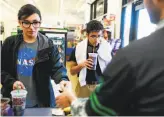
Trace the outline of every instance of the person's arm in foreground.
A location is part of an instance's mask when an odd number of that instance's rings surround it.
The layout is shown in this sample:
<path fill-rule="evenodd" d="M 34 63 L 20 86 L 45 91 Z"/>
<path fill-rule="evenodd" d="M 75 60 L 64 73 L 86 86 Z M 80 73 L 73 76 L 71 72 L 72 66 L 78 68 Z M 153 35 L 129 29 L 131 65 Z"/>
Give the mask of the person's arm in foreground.
<path fill-rule="evenodd" d="M 76 98 L 73 99 L 71 96 L 66 96 L 70 102 L 72 109 L 72 113 L 78 116 L 82 115 L 97 116 L 95 115 L 109 116 L 113 116 L 118 115 L 121 113 L 123 113 L 126 108 L 127 104 L 130 100 L 130 94 L 132 94 L 133 89 L 135 82 L 135 78 L 133 69 L 130 64 L 126 57 L 123 55 L 124 53 L 119 52 L 113 59 L 112 61 L 107 67 L 104 73 L 103 72 L 104 78 L 103 76 L 104 83 L 98 87 L 96 89 L 91 95 L 89 99 L 86 103 L 86 104 L 82 106 L 82 103 Z M 76 102 L 77 103 L 72 103 L 72 102 Z"/>

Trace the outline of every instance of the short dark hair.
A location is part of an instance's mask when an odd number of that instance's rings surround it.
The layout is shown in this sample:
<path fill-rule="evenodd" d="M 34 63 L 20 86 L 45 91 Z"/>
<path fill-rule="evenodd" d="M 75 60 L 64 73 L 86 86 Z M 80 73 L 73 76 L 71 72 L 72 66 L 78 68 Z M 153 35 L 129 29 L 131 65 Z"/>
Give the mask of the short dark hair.
<path fill-rule="evenodd" d="M 27 5 L 22 6 L 19 11 L 18 14 L 18 20 L 26 19 L 26 18 L 35 13 L 39 15 L 40 19 L 42 19 L 41 14 L 38 8 L 37 9 L 34 5 L 30 4 L 25 4 Z"/>
<path fill-rule="evenodd" d="M 111 39 L 112 33 L 109 31 L 107 31 L 108 37 L 108 39 Z"/>
<path fill-rule="evenodd" d="M 103 25 L 101 24 L 102 23 L 96 20 L 93 20 L 88 23 L 87 24 L 86 32 L 89 34 L 91 32 L 103 30 Z"/>

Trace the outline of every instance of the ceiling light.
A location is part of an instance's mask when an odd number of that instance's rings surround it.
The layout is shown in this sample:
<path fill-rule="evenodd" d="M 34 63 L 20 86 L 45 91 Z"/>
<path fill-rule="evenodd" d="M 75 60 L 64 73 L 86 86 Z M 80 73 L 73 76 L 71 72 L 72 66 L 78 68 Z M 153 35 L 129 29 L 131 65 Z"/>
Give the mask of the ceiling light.
<path fill-rule="evenodd" d="M 12 7 L 10 6 L 12 5 L 10 5 L 6 2 L 4 0 L 0 0 L 0 2 L 10 9 L 12 9 L 10 10 L 17 13 L 17 10 Z"/>

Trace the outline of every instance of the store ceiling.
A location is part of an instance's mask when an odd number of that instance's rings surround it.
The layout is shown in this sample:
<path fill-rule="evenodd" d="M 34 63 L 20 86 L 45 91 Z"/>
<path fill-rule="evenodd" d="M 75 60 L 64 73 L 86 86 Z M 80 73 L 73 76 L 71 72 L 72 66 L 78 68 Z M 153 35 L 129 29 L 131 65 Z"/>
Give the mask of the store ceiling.
<path fill-rule="evenodd" d="M 72 22 L 68 20 L 70 20 L 70 17 L 72 17 L 76 18 L 81 23 L 84 19 L 84 4 L 86 0 L 0 0 L 0 11 L 2 12 L 1 17 L 7 19 L 8 19 L 12 17 L 16 18 L 18 10 L 19 10 L 21 6 L 28 3 L 36 5 L 40 10 L 42 14 L 42 15 L 47 17 L 49 16 L 62 17 L 68 21 L 66 22 Z M 78 21 L 77 22 L 74 23 L 77 23 Z"/>

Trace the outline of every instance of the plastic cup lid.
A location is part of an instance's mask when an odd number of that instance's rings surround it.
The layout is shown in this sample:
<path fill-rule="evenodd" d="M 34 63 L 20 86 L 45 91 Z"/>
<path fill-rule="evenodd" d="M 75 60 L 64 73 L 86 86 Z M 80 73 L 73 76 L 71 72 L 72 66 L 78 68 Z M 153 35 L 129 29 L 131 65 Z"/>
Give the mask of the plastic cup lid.
<path fill-rule="evenodd" d="M 26 96 L 27 95 L 27 91 L 25 90 L 13 90 L 12 92 L 11 90 L 11 95 L 14 96 Z"/>
<path fill-rule="evenodd" d="M 95 57 L 99 54 L 95 53 L 89 53 L 88 52 L 89 56 L 94 56 Z"/>

